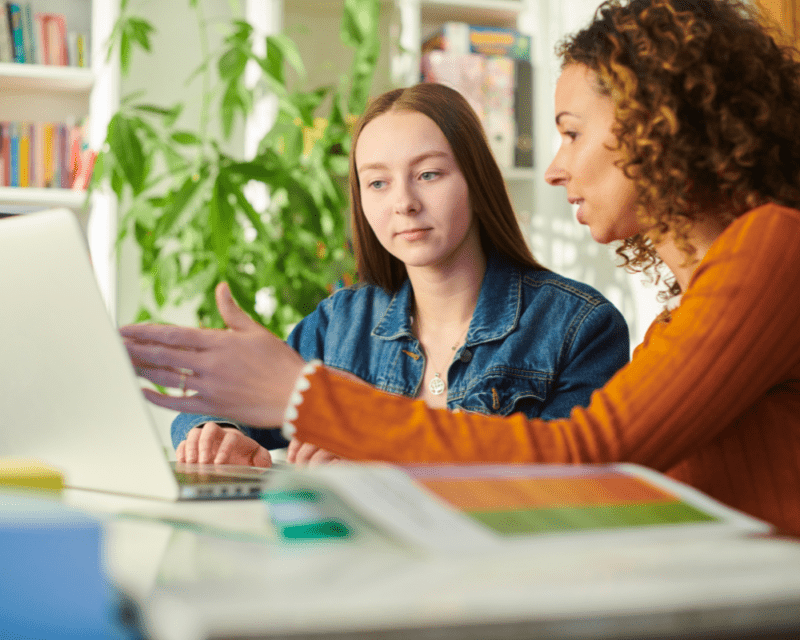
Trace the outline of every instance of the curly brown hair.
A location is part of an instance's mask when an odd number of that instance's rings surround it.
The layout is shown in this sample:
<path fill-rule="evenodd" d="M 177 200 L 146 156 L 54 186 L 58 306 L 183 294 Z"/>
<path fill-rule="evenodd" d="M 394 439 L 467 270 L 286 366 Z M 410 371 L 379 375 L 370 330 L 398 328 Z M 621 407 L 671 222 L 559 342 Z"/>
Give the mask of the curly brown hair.
<path fill-rule="evenodd" d="M 660 261 L 652 246 L 669 230 L 691 263 L 695 251 L 687 238 L 693 222 L 701 217 L 713 217 L 727 224 L 747 211 L 769 201 L 800 209 L 800 65 L 795 48 L 778 45 L 775 29 L 764 24 L 755 9 L 741 0 L 610 0 L 600 5 L 590 25 L 562 41 L 557 48 L 563 67 L 578 63 L 596 72 L 599 92 L 612 98 L 616 108 L 614 129 L 622 156 L 620 167 L 637 187 L 639 220 L 648 232 L 623 241 L 616 251 L 629 269 L 655 272 Z M 681 292 L 676 282 L 669 282 L 668 295 Z"/>

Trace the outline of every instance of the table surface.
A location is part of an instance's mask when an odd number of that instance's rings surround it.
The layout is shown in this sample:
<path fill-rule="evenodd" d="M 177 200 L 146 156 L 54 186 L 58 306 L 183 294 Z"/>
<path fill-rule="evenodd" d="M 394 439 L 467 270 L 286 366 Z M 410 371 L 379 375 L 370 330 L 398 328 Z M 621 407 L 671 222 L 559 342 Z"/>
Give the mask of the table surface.
<path fill-rule="evenodd" d="M 216 501 L 174 503 L 67 490 L 64 501 L 105 518 L 107 567 L 113 579 L 140 603 L 147 634 L 154 640 L 195 640 L 207 638 L 366 639 L 432 638 L 485 639 L 557 638 L 573 640 L 603 638 L 800 638 L 800 541 L 770 537 L 630 541 L 622 544 L 588 538 L 568 545 L 531 547 L 524 553 L 498 552 L 464 555 L 432 554 L 404 547 L 364 527 L 349 541 L 288 543 L 275 537 L 266 504 L 259 500 Z"/>

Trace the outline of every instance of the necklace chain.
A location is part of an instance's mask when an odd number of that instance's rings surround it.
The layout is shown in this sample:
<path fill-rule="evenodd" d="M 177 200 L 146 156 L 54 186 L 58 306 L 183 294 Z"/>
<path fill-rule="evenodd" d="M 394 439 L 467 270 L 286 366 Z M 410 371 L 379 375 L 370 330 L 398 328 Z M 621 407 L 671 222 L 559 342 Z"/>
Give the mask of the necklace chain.
<path fill-rule="evenodd" d="M 428 383 L 428 390 L 434 395 L 440 395 L 444 393 L 447 387 L 446 380 L 441 377 L 440 372 L 435 371 L 433 376 Z M 447 362 L 448 366 L 452 362 L 455 352 L 465 337 L 469 329 L 469 322 L 467 327 L 456 342 L 451 348 L 451 353 L 449 361 Z"/>

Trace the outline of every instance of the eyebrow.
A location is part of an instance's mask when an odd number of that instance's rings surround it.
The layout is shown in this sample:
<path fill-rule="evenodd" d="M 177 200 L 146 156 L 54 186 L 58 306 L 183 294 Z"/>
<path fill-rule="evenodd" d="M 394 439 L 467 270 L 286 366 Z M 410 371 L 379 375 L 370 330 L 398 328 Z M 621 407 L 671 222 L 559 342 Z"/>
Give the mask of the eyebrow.
<path fill-rule="evenodd" d="M 557 126 L 560 124 L 560 119 L 564 116 L 571 116 L 580 119 L 577 115 L 571 112 L 567 111 L 563 111 L 556 115 L 555 122 Z"/>
<path fill-rule="evenodd" d="M 451 157 L 449 153 L 442 151 L 428 151 L 413 157 L 410 164 L 414 165 L 431 158 L 449 158 Z M 359 172 L 371 169 L 383 169 L 387 167 L 386 163 L 377 162 L 372 163 L 368 163 L 358 166 L 357 169 Z"/>

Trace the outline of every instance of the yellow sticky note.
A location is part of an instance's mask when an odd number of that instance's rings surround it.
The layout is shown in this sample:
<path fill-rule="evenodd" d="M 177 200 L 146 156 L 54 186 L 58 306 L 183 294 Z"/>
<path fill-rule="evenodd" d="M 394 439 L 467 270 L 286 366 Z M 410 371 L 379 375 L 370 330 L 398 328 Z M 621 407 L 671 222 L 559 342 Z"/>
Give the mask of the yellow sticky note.
<path fill-rule="evenodd" d="M 60 471 L 38 460 L 17 458 L 13 459 L 0 459 L 0 487 L 13 487 L 37 489 L 52 491 L 61 491 L 63 487 L 63 477 Z"/>

